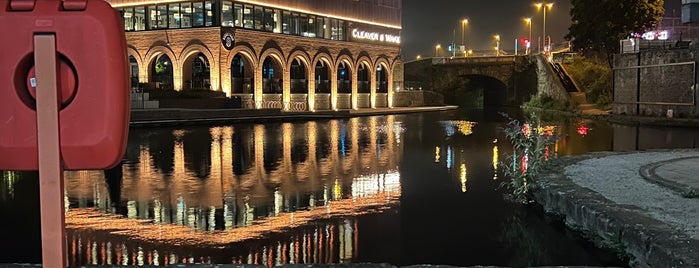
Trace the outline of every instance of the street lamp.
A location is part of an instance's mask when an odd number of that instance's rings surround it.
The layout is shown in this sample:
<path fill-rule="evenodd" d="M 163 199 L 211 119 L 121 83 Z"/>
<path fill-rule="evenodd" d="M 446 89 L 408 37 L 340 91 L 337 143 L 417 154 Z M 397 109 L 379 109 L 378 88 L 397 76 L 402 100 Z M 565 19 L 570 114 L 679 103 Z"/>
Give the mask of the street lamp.
<path fill-rule="evenodd" d="M 527 25 L 528 25 L 529 29 L 528 43 L 524 45 L 526 45 L 526 54 L 529 54 L 530 52 L 529 50 L 532 38 L 532 18 L 525 18 L 524 20 Z"/>
<path fill-rule="evenodd" d="M 538 8 L 536 9 L 539 10 L 543 9 L 543 26 L 542 41 L 544 41 L 544 51 L 546 51 L 547 44 L 546 27 L 546 17 L 547 9 L 551 10 L 553 6 L 553 3 L 547 3 L 539 2 L 541 3 L 537 3 L 534 5 Z"/>
<path fill-rule="evenodd" d="M 462 36 L 461 45 L 465 47 L 465 26 L 469 23 L 468 19 L 464 19 L 463 21 L 462 19 Z"/>
<path fill-rule="evenodd" d="M 497 33 L 494 37 L 494 38 L 496 42 L 495 51 L 496 49 L 496 56 L 499 56 L 500 50 L 500 35 L 498 34 Z"/>
<path fill-rule="evenodd" d="M 417 55 L 416 58 L 418 60 L 422 59 L 421 58 L 421 55 Z"/>
<path fill-rule="evenodd" d="M 440 43 L 439 45 L 438 43 L 435 47 L 435 57 L 439 57 L 439 50 L 441 47 Z"/>

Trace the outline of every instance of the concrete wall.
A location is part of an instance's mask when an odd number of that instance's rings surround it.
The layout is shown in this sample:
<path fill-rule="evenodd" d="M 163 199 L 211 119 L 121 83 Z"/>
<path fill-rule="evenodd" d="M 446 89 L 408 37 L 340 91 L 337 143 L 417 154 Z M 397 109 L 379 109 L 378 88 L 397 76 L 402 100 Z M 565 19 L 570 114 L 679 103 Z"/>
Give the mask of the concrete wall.
<path fill-rule="evenodd" d="M 618 114 L 623 114 L 653 116 L 667 116 L 670 109 L 674 117 L 699 117 L 696 106 L 694 83 L 695 83 L 695 68 L 694 64 L 699 56 L 687 49 L 681 50 L 659 50 L 641 51 L 640 53 L 615 55 L 613 64 L 614 68 L 614 96 L 613 113 Z"/>
<path fill-rule="evenodd" d="M 560 80 L 551 66 L 548 62 L 543 56 L 540 55 L 535 57 L 536 69 L 538 94 L 548 96 L 556 100 L 563 101 L 570 101 L 570 97 Z"/>

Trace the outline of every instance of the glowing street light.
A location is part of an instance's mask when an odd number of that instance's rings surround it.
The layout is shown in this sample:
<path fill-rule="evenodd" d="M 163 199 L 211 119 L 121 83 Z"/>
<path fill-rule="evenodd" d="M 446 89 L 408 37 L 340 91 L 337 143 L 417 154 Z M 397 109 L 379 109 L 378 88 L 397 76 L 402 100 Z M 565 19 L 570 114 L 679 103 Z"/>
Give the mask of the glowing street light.
<path fill-rule="evenodd" d="M 542 41 L 544 41 L 544 51 L 546 51 L 547 44 L 546 27 L 546 18 L 547 8 L 550 12 L 553 6 L 553 3 L 547 3 L 539 2 L 541 3 L 537 3 L 534 5 L 538 8 L 536 9 L 539 10 L 543 9 L 543 32 Z M 547 45 L 550 46 L 550 43 Z"/>
<path fill-rule="evenodd" d="M 495 48 L 496 52 L 496 56 L 499 56 L 500 52 L 500 35 L 498 34 L 497 33 L 494 37 L 496 44 Z"/>
<path fill-rule="evenodd" d="M 525 18 L 524 20 L 527 25 L 528 25 L 529 29 L 528 41 L 526 45 L 526 54 L 529 54 L 530 52 L 529 50 L 532 38 L 532 18 Z"/>
<path fill-rule="evenodd" d="M 461 45 L 464 46 L 465 46 L 465 27 L 469 22 L 469 20 L 467 19 L 463 19 L 462 22 L 462 36 Z"/>
<path fill-rule="evenodd" d="M 435 47 L 435 57 L 439 57 L 439 50 L 441 47 L 440 43 L 439 45 L 438 43 Z"/>
<path fill-rule="evenodd" d="M 421 55 L 417 55 L 416 58 L 416 60 L 420 60 L 421 59 Z"/>

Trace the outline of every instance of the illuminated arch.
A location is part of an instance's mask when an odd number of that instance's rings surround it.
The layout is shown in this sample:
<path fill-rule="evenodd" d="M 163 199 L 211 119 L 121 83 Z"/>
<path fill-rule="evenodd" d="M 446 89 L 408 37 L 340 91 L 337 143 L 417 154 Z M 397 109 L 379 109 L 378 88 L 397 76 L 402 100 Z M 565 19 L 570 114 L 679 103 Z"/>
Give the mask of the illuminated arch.
<path fill-rule="evenodd" d="M 147 74 L 148 70 L 147 66 L 148 65 L 143 63 L 143 58 L 139 52 L 133 47 L 132 46 L 128 46 L 127 48 L 127 52 L 128 56 L 132 56 L 135 59 L 138 66 L 138 79 L 140 83 L 144 83 L 148 82 L 148 78 Z"/>
<path fill-rule="evenodd" d="M 386 57 L 379 57 L 376 61 L 372 72 L 374 79 L 375 86 L 372 86 L 377 93 L 386 93 L 385 97 L 374 97 L 374 107 L 392 107 L 393 89 L 392 90 L 393 85 L 392 81 L 393 77 L 392 67 Z M 383 70 L 381 71 L 386 77 L 381 77 L 376 75 L 378 71 L 379 67 Z M 379 101 L 381 100 L 380 105 L 376 105 Z M 383 79 L 385 79 L 384 84 L 381 83 Z"/>
<path fill-rule="evenodd" d="M 219 89 L 218 66 L 218 62 L 214 58 L 212 53 L 206 46 L 199 44 L 191 44 L 186 47 L 180 54 L 179 60 L 180 58 L 181 65 L 178 71 L 180 72 L 180 77 L 184 77 L 185 70 L 183 69 L 192 56 L 198 55 L 199 53 L 203 54 L 208 62 L 210 70 L 210 76 L 209 74 L 210 84 L 211 90 L 215 91 Z"/>
<path fill-rule="evenodd" d="M 253 70 L 253 77 L 258 64 L 256 53 L 252 49 L 247 46 L 241 45 L 237 45 L 225 55 L 225 64 L 220 66 L 221 70 L 221 81 L 220 81 L 222 90 L 229 96 L 232 94 L 233 90 L 231 86 L 233 78 L 231 76 L 231 65 L 235 56 L 239 55 L 245 59 L 246 61 L 250 63 L 252 72 Z"/>
<path fill-rule="evenodd" d="M 180 67 L 180 63 L 174 52 L 169 48 L 165 46 L 161 45 L 155 45 L 150 48 L 145 57 L 146 61 L 146 65 L 147 81 L 151 80 L 154 74 L 151 71 L 150 65 L 159 55 L 163 54 L 168 56 L 173 65 L 173 89 L 177 91 L 182 91 L 181 77 L 177 71 Z"/>
<path fill-rule="evenodd" d="M 275 72 L 274 76 L 281 78 L 284 72 L 285 60 L 284 54 L 278 49 L 274 48 L 269 48 L 262 51 L 258 59 L 258 63 L 260 63 L 256 65 L 254 76 L 254 82 L 255 86 L 254 95 L 255 108 L 259 109 L 262 108 L 263 101 L 264 87 L 265 86 L 264 81 L 263 73 L 265 60 L 270 57 L 273 63 L 280 68 L 281 74 Z M 268 80 L 267 83 L 268 88 L 267 89 L 268 91 L 279 90 L 274 88 L 274 81 Z M 288 79 L 284 79 L 283 83 L 288 83 Z"/>

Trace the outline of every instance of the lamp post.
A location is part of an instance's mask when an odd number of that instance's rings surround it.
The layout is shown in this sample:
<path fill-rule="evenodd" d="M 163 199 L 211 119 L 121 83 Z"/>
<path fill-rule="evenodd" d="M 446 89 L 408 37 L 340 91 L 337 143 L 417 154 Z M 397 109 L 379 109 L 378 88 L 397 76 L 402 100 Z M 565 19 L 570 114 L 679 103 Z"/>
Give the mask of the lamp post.
<path fill-rule="evenodd" d="M 496 56 L 499 56 L 500 52 L 500 35 L 498 34 L 497 33 L 494 37 L 494 38 L 496 42 L 495 51 L 496 49 Z"/>
<path fill-rule="evenodd" d="M 524 20 L 526 24 L 527 24 L 529 28 L 529 32 L 528 39 L 529 40 L 527 44 L 525 44 L 526 46 L 526 54 L 529 54 L 530 52 L 529 50 L 532 38 L 532 18 L 525 18 Z"/>
<path fill-rule="evenodd" d="M 462 19 L 462 32 L 461 45 L 465 47 L 466 47 L 465 42 L 465 26 L 469 23 L 468 19 L 464 19 L 463 21 Z M 466 54 L 466 50 L 464 49 L 464 54 Z"/>
<path fill-rule="evenodd" d="M 549 9 L 549 10 L 553 7 L 553 3 L 545 3 L 542 2 L 534 4 L 537 8 L 539 10 L 543 9 L 543 27 L 542 40 L 544 43 L 544 51 L 546 51 L 547 45 L 546 26 L 546 17 L 547 9 Z"/>
<path fill-rule="evenodd" d="M 441 47 L 440 43 L 439 45 L 438 43 L 435 47 L 435 57 L 439 57 L 439 50 Z"/>

